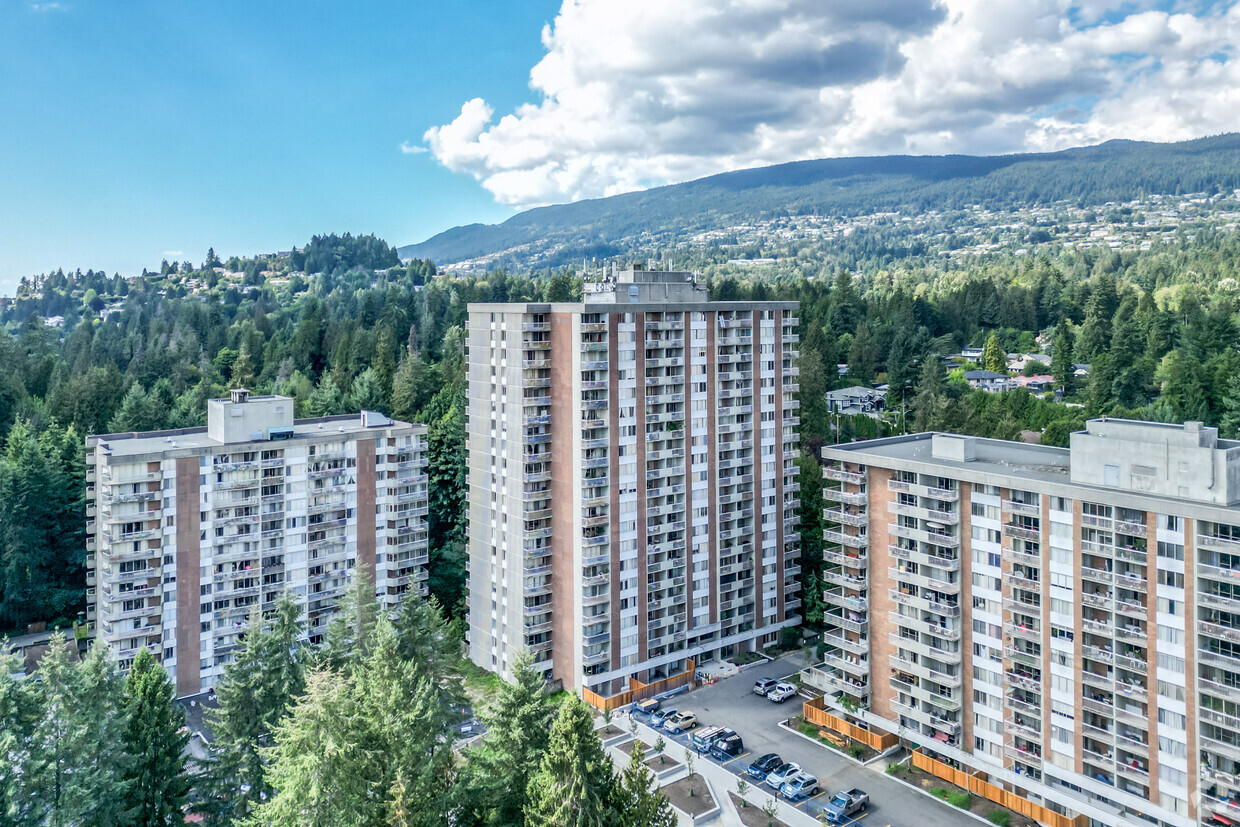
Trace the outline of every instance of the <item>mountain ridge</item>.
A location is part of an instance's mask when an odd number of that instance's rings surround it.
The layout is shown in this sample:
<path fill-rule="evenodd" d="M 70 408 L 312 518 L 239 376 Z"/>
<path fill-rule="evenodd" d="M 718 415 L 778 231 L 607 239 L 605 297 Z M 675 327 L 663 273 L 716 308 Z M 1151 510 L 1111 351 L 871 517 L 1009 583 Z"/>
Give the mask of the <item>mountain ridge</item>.
<path fill-rule="evenodd" d="M 1120 139 L 1053 152 L 1000 155 L 865 156 L 799 161 L 716 174 L 687 182 L 607 197 L 525 210 L 499 224 L 470 224 L 452 228 L 419 243 L 398 247 L 399 255 L 450 264 L 519 249 L 530 256 L 554 252 L 561 258 L 614 255 L 647 242 L 673 246 L 686 235 L 777 213 L 853 215 L 882 212 L 956 209 L 976 203 L 996 209 L 1071 201 L 1084 205 L 1130 200 L 1141 195 L 1223 191 L 1240 188 L 1240 132 L 1178 142 L 1158 143 Z"/>

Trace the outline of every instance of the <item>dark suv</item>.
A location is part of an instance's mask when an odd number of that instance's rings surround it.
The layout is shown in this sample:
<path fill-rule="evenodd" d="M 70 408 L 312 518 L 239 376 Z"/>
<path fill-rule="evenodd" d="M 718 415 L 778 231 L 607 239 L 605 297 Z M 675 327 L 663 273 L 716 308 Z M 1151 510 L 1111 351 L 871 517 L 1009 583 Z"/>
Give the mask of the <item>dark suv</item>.
<path fill-rule="evenodd" d="M 734 733 L 733 734 L 717 739 L 712 746 L 709 754 L 718 761 L 725 762 L 743 753 L 744 750 L 742 738 L 738 735 Z"/>

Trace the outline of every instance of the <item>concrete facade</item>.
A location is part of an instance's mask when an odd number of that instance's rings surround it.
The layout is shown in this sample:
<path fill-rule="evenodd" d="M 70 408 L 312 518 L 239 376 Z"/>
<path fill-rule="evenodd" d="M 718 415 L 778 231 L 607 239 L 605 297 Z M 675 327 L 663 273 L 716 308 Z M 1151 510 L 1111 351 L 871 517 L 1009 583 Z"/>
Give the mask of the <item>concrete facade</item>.
<path fill-rule="evenodd" d="M 862 717 L 932 751 L 1010 783 L 1027 796 L 1063 812 L 1088 814 L 1097 824 L 1230 825 L 1240 799 L 1240 509 L 1235 507 L 1229 480 L 1240 442 L 1220 440 L 1212 427 L 1092 419 L 1067 450 L 948 435 L 923 434 L 824 448 L 828 628 L 826 661 L 804 675 L 838 701 L 859 704 Z"/>
<path fill-rule="evenodd" d="M 749 648 L 798 622 L 796 482 L 797 434 L 795 303 L 713 303 L 687 273 L 628 270 L 602 285 L 590 285 L 581 304 L 471 304 L 468 336 L 470 656 L 478 665 L 508 677 L 517 654 L 531 651 L 539 668 L 564 685 L 609 695 L 625 690 L 631 677 L 646 682 L 681 672 L 689 661 Z"/>
<path fill-rule="evenodd" d="M 310 640 L 320 639 L 359 561 L 368 566 L 383 603 L 393 608 L 407 594 L 425 594 L 427 572 L 425 428 L 371 414 L 293 421 L 293 399 L 234 391 L 229 399 L 210 401 L 208 428 L 90 436 L 87 440 L 88 622 L 92 635 L 110 646 L 126 670 L 139 648 L 146 647 L 175 677 L 178 695 L 192 695 L 212 687 L 237 648 L 244 625 L 253 611 L 269 612 L 281 591 L 290 591 L 303 606 Z"/>

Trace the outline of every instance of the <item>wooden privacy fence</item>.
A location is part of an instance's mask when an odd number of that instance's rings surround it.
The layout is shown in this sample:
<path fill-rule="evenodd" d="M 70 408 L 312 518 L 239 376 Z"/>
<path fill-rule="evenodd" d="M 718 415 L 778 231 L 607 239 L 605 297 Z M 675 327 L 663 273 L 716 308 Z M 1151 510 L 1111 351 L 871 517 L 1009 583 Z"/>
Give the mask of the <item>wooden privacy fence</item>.
<path fill-rule="evenodd" d="M 1072 817 L 1062 814 L 1030 801 L 1020 795 L 988 782 L 985 772 L 970 773 L 923 754 L 919 746 L 912 754 L 913 767 L 931 774 L 967 791 L 996 803 L 1016 813 L 1052 827 L 1087 827 L 1089 819 L 1083 814 Z"/>
<path fill-rule="evenodd" d="M 582 688 L 582 697 L 585 702 L 602 711 L 610 711 L 689 684 L 693 681 L 695 662 L 688 659 L 686 671 L 648 685 L 634 678 L 630 678 L 630 689 L 609 697 L 602 696 L 585 687 Z"/>
<path fill-rule="evenodd" d="M 803 715 L 809 723 L 834 731 L 866 745 L 880 752 L 897 745 L 898 739 L 896 735 L 879 731 L 865 729 L 842 719 L 826 711 L 823 697 L 819 697 L 803 703 Z"/>

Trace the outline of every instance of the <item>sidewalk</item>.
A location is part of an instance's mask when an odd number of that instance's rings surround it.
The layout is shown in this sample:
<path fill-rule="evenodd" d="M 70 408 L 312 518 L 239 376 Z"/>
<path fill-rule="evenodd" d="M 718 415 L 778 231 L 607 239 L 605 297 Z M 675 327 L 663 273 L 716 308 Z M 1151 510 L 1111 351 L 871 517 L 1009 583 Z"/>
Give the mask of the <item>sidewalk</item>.
<path fill-rule="evenodd" d="M 713 796 L 720 807 L 718 823 L 727 827 L 742 827 L 743 823 L 728 793 L 736 794 L 737 776 L 724 767 L 705 757 L 694 754 L 695 774 L 707 780 Z M 815 818 L 796 809 L 761 785 L 749 783 L 744 799 L 760 811 L 774 796 L 778 809 L 777 819 L 792 827 L 822 827 Z M 638 720 L 637 736 L 650 755 L 652 746 L 661 735 L 667 745 L 666 755 L 682 763 L 682 767 L 667 778 L 655 781 L 658 786 L 686 777 L 687 773 L 683 766 L 685 750 L 691 748 L 669 739 L 666 734 L 657 732 Z M 611 756 L 618 769 L 623 769 L 628 759 L 628 755 L 612 747 Z M 619 728 L 628 730 L 630 719 L 626 716 L 611 723 Z M 678 811 L 681 827 L 692 827 L 692 820 Z"/>

